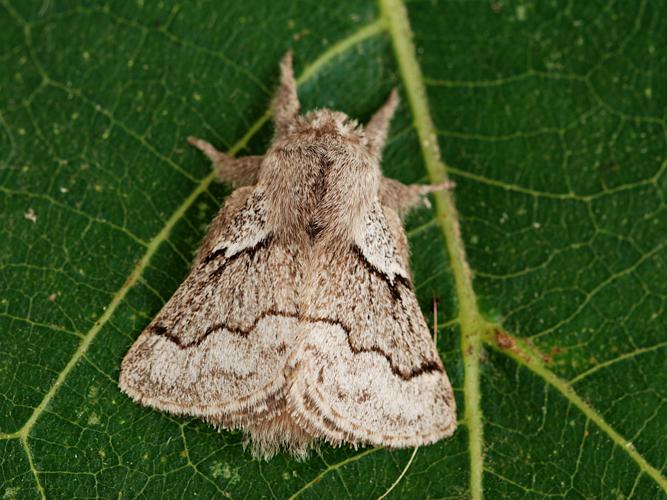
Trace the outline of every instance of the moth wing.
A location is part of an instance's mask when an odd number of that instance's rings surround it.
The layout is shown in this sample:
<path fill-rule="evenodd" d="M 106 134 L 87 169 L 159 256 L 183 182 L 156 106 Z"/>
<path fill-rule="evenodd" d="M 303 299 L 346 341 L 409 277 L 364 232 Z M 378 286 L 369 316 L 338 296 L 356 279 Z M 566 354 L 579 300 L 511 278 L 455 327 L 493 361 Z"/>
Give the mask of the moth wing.
<path fill-rule="evenodd" d="M 453 433 L 456 427 L 456 408 L 451 386 L 417 301 L 408 272 L 407 242 L 399 219 L 393 210 L 380 207 L 379 202 L 368 214 L 352 248 L 334 255 L 321 252 L 308 285 L 311 295 L 308 301 L 298 349 L 291 356 L 291 386 L 286 400 L 292 415 L 313 434 L 322 436 L 331 443 L 366 443 L 395 447 L 415 446 L 434 442 Z"/>
<path fill-rule="evenodd" d="M 122 390 L 142 404 L 175 413 L 200 416 L 225 425 L 235 425 L 249 418 L 277 412 L 277 407 L 283 402 L 284 366 L 297 329 L 295 291 L 300 285 L 301 277 L 295 251 L 274 241 L 267 223 L 268 203 L 261 188 L 240 188 L 230 196 L 211 226 L 189 275 L 156 317 L 137 339 L 122 362 L 119 385 Z"/>

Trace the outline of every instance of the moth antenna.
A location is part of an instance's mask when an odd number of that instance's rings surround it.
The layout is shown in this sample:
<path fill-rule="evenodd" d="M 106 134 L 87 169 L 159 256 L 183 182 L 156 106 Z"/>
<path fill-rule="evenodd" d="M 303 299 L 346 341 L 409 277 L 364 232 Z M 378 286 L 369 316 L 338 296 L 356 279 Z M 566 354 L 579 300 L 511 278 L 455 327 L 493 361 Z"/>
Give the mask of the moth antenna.
<path fill-rule="evenodd" d="M 280 85 L 276 93 L 273 107 L 276 126 L 279 132 L 284 131 L 291 122 L 299 115 L 300 109 L 300 104 L 298 99 L 296 82 L 294 77 L 293 68 L 293 56 L 291 51 L 288 51 L 283 57 L 280 64 Z"/>
<path fill-rule="evenodd" d="M 391 92 L 386 102 L 373 116 L 365 127 L 365 133 L 368 143 L 368 149 L 374 155 L 379 157 L 386 140 L 391 120 L 399 103 L 399 96 L 395 87 Z"/>

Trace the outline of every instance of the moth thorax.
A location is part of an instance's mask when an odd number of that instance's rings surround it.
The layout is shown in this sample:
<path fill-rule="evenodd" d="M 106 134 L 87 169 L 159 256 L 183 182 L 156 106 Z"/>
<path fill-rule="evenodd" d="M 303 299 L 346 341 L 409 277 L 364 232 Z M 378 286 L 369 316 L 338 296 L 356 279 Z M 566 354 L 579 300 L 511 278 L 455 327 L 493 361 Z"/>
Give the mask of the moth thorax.
<path fill-rule="evenodd" d="M 319 202 L 326 197 L 327 185 L 326 175 L 331 163 L 324 149 L 315 144 L 304 143 L 298 144 L 290 144 L 274 149 L 275 160 L 269 162 L 260 182 L 264 184 L 271 199 L 271 205 L 275 208 L 269 215 L 273 231 L 284 240 L 307 240 L 318 232 L 313 222 Z"/>

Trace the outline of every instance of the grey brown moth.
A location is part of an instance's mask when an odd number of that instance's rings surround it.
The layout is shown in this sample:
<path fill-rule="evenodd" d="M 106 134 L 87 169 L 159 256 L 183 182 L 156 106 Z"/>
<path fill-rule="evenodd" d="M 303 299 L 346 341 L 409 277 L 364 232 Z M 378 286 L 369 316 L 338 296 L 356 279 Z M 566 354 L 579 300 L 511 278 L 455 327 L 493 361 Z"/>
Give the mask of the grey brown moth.
<path fill-rule="evenodd" d="M 447 185 L 407 185 L 381 176 L 380 156 L 399 97 L 395 90 L 364 128 L 340 112 L 322 109 L 301 115 L 292 66 L 292 55 L 288 53 L 281 62 L 281 82 L 273 104 L 276 130 L 274 140 L 265 155 L 233 159 L 198 138 L 188 140 L 211 159 L 221 180 L 237 186 L 213 221 L 185 281 L 134 343 L 122 362 L 119 384 L 122 391 L 141 404 L 176 414 L 197 416 L 221 428 L 241 428 L 249 436 L 255 456 L 269 458 L 281 449 L 303 458 L 315 441 L 400 447 L 420 446 L 450 436 L 456 428 L 456 410 L 452 389 L 417 301 L 409 271 L 407 242 L 399 215 L 425 201 L 425 195 Z"/>

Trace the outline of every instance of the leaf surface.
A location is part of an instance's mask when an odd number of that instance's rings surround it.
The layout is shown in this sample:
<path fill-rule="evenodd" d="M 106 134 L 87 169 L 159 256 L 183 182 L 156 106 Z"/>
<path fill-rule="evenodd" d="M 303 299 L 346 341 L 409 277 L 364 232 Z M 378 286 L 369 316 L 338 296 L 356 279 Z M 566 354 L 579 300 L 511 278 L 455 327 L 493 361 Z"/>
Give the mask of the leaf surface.
<path fill-rule="evenodd" d="M 0 0 L 0 287 L 0 494 L 7 498 L 62 497 L 379 497 L 391 488 L 390 497 L 479 498 L 483 497 L 662 498 L 666 497 L 667 351 L 667 112 L 667 11 L 661 2 L 471 2 L 467 1 L 295 2 L 105 2 Z M 396 85 L 403 97 L 382 165 L 386 175 L 408 182 L 437 182 L 447 176 L 458 183 L 455 192 L 436 196 L 433 209 L 416 212 L 407 221 L 417 293 L 426 316 L 433 321 L 432 301 L 438 300 L 438 344 L 459 402 L 460 428 L 452 439 L 418 450 L 407 468 L 413 450 L 322 448 L 301 464 L 280 455 L 269 463 L 252 461 L 239 433 L 219 432 L 196 420 L 176 418 L 135 405 L 117 389 L 118 366 L 126 350 L 181 282 L 207 225 L 229 190 L 213 182 L 208 162 L 184 142 L 187 135 L 203 136 L 220 147 L 242 155 L 262 153 L 272 136 L 267 107 L 277 80 L 277 61 L 290 46 L 295 54 L 303 107 L 332 107 L 365 121 Z"/>

